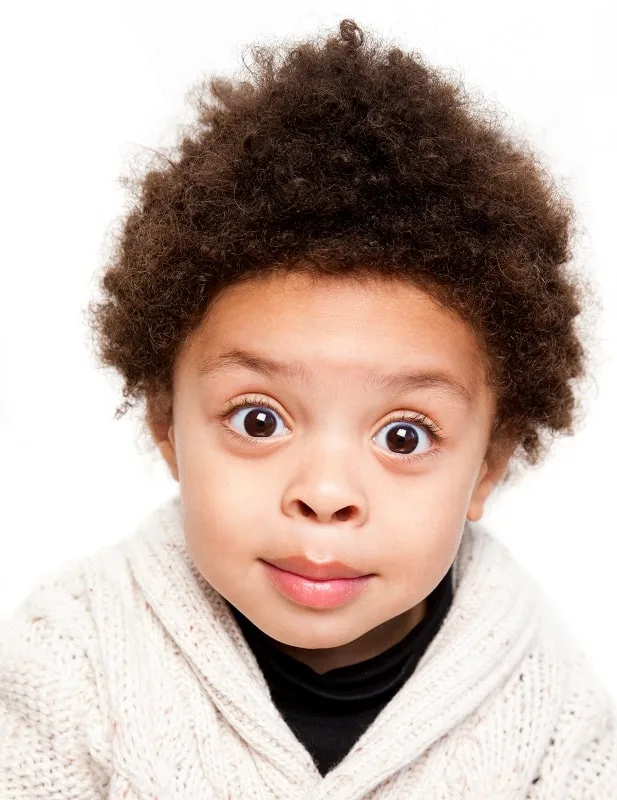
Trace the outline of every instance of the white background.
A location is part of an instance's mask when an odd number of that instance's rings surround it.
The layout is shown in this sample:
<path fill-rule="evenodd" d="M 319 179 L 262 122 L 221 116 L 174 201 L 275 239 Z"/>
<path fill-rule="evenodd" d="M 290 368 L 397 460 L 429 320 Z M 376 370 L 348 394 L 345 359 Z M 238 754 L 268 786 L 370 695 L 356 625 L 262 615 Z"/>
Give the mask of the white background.
<path fill-rule="evenodd" d="M 140 149 L 173 144 L 178 126 L 192 119 L 185 94 L 201 76 L 239 72 L 243 48 L 254 41 L 271 41 L 333 31 L 344 16 L 407 49 L 418 49 L 430 63 L 462 74 L 468 87 L 499 103 L 575 198 L 584 235 L 578 246 L 577 260 L 601 287 L 604 309 L 599 332 L 595 388 L 587 399 L 587 424 L 575 438 L 558 441 L 550 461 L 494 500 L 482 519 L 545 586 L 568 628 L 574 632 L 606 685 L 617 695 L 615 542 L 617 362 L 617 283 L 614 246 L 617 125 L 613 113 L 616 74 L 608 2 L 565 3 L 529 0 L 506 4 L 476 0 L 434 0 L 430 3 L 312 1 L 309 9 L 293 3 L 219 4 L 183 0 L 108 0 L 104 2 L 40 2 L 6 5 L 0 20 L 1 157 L 0 414 L 2 519 L 0 533 L 0 615 L 9 614 L 45 573 L 130 533 L 145 512 L 177 490 L 160 461 L 143 453 L 134 418 L 112 419 L 120 400 L 120 381 L 96 368 L 88 347 L 84 313 L 104 258 L 104 236 L 124 210 L 125 196 L 117 180 Z"/>

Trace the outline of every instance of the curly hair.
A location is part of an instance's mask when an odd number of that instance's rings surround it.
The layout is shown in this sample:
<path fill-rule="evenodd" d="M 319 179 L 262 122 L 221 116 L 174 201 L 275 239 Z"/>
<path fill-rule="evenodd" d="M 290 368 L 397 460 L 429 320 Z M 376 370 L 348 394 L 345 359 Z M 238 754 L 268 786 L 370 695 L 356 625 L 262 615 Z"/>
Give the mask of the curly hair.
<path fill-rule="evenodd" d="M 460 84 L 426 63 L 421 55 L 385 45 L 347 19 L 339 23 L 338 35 L 295 43 L 287 47 L 250 45 L 253 65 L 244 64 L 251 79 L 235 81 L 217 76 L 199 82 L 191 92 L 198 116 L 166 153 L 155 153 L 155 162 L 133 180 L 133 205 L 127 210 L 100 279 L 101 298 L 87 308 L 98 360 L 122 375 L 124 404 L 116 409 L 116 419 L 142 399 L 152 415 L 170 422 L 173 368 L 181 347 L 201 323 L 213 299 L 226 286 L 279 270 L 305 271 L 316 276 L 374 276 L 407 281 L 428 292 L 443 307 L 458 314 L 474 329 L 486 360 L 486 378 L 496 393 L 497 408 L 491 441 L 514 441 L 514 457 L 531 466 L 540 462 L 557 434 L 573 435 L 576 409 L 575 382 L 585 377 L 588 355 L 575 323 L 593 289 L 587 280 L 567 273 L 575 230 L 573 202 L 559 189 L 529 145 L 505 131 L 503 124 L 472 100 Z"/>

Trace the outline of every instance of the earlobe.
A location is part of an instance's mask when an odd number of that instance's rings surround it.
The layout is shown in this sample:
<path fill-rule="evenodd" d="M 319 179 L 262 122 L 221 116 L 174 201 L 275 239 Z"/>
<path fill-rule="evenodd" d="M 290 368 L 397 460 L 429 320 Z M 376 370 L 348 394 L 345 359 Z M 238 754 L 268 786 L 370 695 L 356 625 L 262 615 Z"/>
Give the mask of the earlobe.
<path fill-rule="evenodd" d="M 482 466 L 481 472 L 476 482 L 468 508 L 466 518 L 470 521 L 476 521 L 480 520 L 483 514 L 486 500 L 493 488 L 494 484 L 490 477 L 487 476 L 488 468 L 488 462 L 485 460 Z"/>
<path fill-rule="evenodd" d="M 179 473 L 175 449 L 175 445 L 173 425 L 168 425 L 164 419 L 164 414 L 155 415 L 154 411 L 154 407 L 149 404 L 148 407 L 147 422 L 151 433 L 161 454 L 167 465 L 174 480 L 179 481 Z"/>
<path fill-rule="evenodd" d="M 159 448 L 161 453 L 167 464 L 173 479 L 179 482 L 179 474 L 175 448 L 174 433 L 173 426 L 169 426 L 167 435 L 163 440 L 159 441 Z"/>
<path fill-rule="evenodd" d="M 469 505 L 466 517 L 470 521 L 477 521 L 482 518 L 484 511 L 484 506 L 487 499 L 494 487 L 492 482 L 487 480 L 480 491 L 475 492 Z"/>
<path fill-rule="evenodd" d="M 490 455 L 485 458 L 468 507 L 467 520 L 476 521 L 480 520 L 484 512 L 484 506 L 489 496 L 505 472 L 512 454 L 514 445 L 505 443 L 499 451 L 495 447 Z"/>

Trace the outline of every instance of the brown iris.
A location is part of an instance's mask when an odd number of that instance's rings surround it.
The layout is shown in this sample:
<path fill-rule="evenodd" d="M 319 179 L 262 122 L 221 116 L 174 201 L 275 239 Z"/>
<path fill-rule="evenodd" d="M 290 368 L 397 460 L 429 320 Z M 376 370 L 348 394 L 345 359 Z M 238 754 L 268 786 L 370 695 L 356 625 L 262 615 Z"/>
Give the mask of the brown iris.
<path fill-rule="evenodd" d="M 248 434 L 252 436 L 261 437 L 268 436 L 276 429 L 276 421 L 272 412 L 262 408 L 258 408 L 247 413 L 244 419 L 244 426 Z"/>
<path fill-rule="evenodd" d="M 418 443 L 418 433 L 414 428 L 408 425 L 400 424 L 398 425 L 393 425 L 386 437 L 387 442 L 394 452 L 409 454 L 415 449 Z"/>

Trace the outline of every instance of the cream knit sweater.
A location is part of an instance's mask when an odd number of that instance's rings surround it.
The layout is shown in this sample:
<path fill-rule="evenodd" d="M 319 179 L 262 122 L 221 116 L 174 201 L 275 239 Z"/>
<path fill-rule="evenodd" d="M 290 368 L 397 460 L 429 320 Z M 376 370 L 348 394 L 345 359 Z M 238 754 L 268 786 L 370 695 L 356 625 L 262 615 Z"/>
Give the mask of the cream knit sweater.
<path fill-rule="evenodd" d="M 454 601 L 446 619 L 411 677 L 334 770 L 322 777 L 271 701 L 267 685 L 227 606 L 194 566 L 184 547 L 179 497 L 165 501 L 120 541 L 53 573 L 25 599 L 15 614 L 0 623 L 0 800 L 94 800 L 254 800 L 356 800 L 360 798 L 413 798 L 419 800 L 583 800 L 617 799 L 617 743 L 614 702 L 600 684 L 582 654 L 563 631 L 545 595 L 504 546 L 477 523 L 467 523 L 454 568 Z"/>

